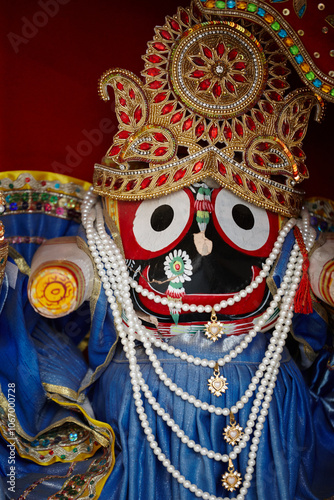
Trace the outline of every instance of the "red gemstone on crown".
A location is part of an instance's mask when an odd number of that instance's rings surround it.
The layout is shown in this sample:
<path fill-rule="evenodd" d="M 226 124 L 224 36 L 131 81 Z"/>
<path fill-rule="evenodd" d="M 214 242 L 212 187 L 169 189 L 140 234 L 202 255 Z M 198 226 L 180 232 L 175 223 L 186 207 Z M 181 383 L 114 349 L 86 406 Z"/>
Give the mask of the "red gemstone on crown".
<path fill-rule="evenodd" d="M 225 86 L 227 90 L 231 93 L 235 93 L 235 87 L 229 80 L 225 80 Z"/>
<path fill-rule="evenodd" d="M 232 67 L 235 70 L 242 70 L 246 68 L 246 63 L 241 61 L 237 61 L 239 62 L 235 62 Z"/>
<path fill-rule="evenodd" d="M 123 123 L 128 124 L 130 123 L 130 119 L 128 115 L 124 112 L 121 112 L 120 114 L 120 118 Z"/>
<path fill-rule="evenodd" d="M 111 184 L 112 180 L 110 177 L 106 179 L 105 183 L 105 187 L 109 187 Z"/>
<path fill-rule="evenodd" d="M 178 112 L 172 116 L 170 122 L 173 124 L 177 123 L 181 120 L 183 116 L 183 112 Z"/>
<path fill-rule="evenodd" d="M 154 54 L 152 54 L 147 57 L 147 59 L 148 61 L 154 64 L 160 63 L 162 61 L 162 57 L 158 56 L 160 55 Z"/>
<path fill-rule="evenodd" d="M 154 98 L 154 103 L 159 103 L 165 100 L 167 95 L 167 93 L 165 92 L 164 92 L 157 94 Z"/>
<path fill-rule="evenodd" d="M 189 24 L 189 17 L 187 13 L 182 9 L 180 15 L 182 22 L 187 25 Z"/>
<path fill-rule="evenodd" d="M 234 80 L 239 83 L 243 83 L 246 82 L 246 78 L 241 74 L 239 74 L 235 73 L 231 75 Z"/>
<path fill-rule="evenodd" d="M 160 51 L 164 51 L 168 49 L 167 48 L 164 44 L 160 42 L 157 42 L 153 44 L 153 46 L 156 50 Z"/>
<path fill-rule="evenodd" d="M 160 30 L 160 32 L 161 36 L 167 40 L 171 40 L 172 38 L 172 36 L 168 31 L 164 30 Z"/>
<path fill-rule="evenodd" d="M 272 105 L 268 102 L 266 101 L 264 101 L 261 103 L 263 111 L 267 112 L 269 114 L 273 114 L 274 110 Z"/>
<path fill-rule="evenodd" d="M 286 68 L 282 66 L 277 66 L 272 69 L 272 73 L 278 76 L 285 76 L 288 72 L 287 68 Z"/>
<path fill-rule="evenodd" d="M 253 191 L 251 192 L 255 193 L 257 192 L 257 188 L 253 181 L 249 180 L 249 179 L 246 180 L 247 184 L 247 185 L 250 191 Z"/>
<path fill-rule="evenodd" d="M 237 121 L 235 124 L 235 129 L 237 134 L 241 137 L 243 137 L 244 131 L 243 132 L 243 127 L 240 122 Z"/>
<path fill-rule="evenodd" d="M 229 141 L 232 139 L 232 130 L 230 126 L 229 125 L 225 125 L 223 132 L 224 134 L 225 139 Z"/>
<path fill-rule="evenodd" d="M 149 87 L 154 90 L 157 89 L 159 89 L 163 84 L 163 82 L 158 80 L 156 80 L 154 81 L 149 83 Z"/>
<path fill-rule="evenodd" d="M 228 60 L 230 61 L 234 60 L 237 56 L 238 55 L 238 51 L 237 49 L 233 49 L 229 52 L 228 56 Z"/>
<path fill-rule="evenodd" d="M 148 75 L 153 77 L 156 76 L 161 73 L 161 70 L 159 68 L 153 67 L 151 68 L 149 68 L 146 72 Z"/>
<path fill-rule="evenodd" d="M 283 99 L 282 95 L 274 91 L 270 91 L 272 92 L 268 92 L 268 95 L 271 100 L 278 102 L 282 101 Z"/>
<path fill-rule="evenodd" d="M 267 199 L 269 199 L 273 196 L 272 195 L 270 191 L 267 187 L 263 186 L 261 187 L 264 195 Z"/>
<path fill-rule="evenodd" d="M 198 88 L 200 90 L 205 91 L 210 87 L 211 81 L 208 79 L 205 80 L 199 83 Z"/>
<path fill-rule="evenodd" d="M 303 136 L 304 130 L 304 128 L 299 128 L 294 134 L 292 139 L 295 141 L 299 140 Z"/>
<path fill-rule="evenodd" d="M 164 115 L 170 113 L 173 109 L 174 108 L 174 104 L 173 103 L 169 103 L 167 104 L 163 107 L 161 111 L 161 115 Z"/>
<path fill-rule="evenodd" d="M 220 97 L 222 93 L 222 89 L 220 85 L 216 82 L 212 90 L 213 94 L 217 97 Z"/>
<path fill-rule="evenodd" d="M 171 27 L 176 31 L 180 31 L 180 27 L 178 23 L 173 19 L 171 19 L 170 22 Z"/>
<path fill-rule="evenodd" d="M 193 122 L 193 118 L 189 118 L 184 122 L 183 127 L 183 131 L 185 131 L 189 130 L 192 126 Z"/>
<path fill-rule="evenodd" d="M 186 172 L 186 169 L 181 169 L 177 171 L 174 175 L 174 181 L 176 182 L 183 178 Z"/>
<path fill-rule="evenodd" d="M 282 125 L 282 131 L 284 136 L 287 137 L 289 135 L 290 129 L 289 122 L 285 120 L 284 121 Z"/>
<path fill-rule="evenodd" d="M 196 162 L 193 168 L 193 172 L 196 173 L 200 172 L 202 169 L 204 165 L 204 161 L 200 160 L 201 161 Z"/>
<path fill-rule="evenodd" d="M 288 88 L 286 87 L 288 86 L 287 83 L 285 81 L 278 79 L 273 79 L 272 81 L 271 79 L 271 83 L 275 88 L 280 89 Z"/>
<path fill-rule="evenodd" d="M 309 173 L 308 172 L 307 168 L 305 164 L 301 162 L 302 163 L 298 163 L 298 169 L 301 175 L 305 176 Z"/>
<path fill-rule="evenodd" d="M 256 126 L 252 118 L 246 115 L 245 120 L 245 122 L 247 126 L 250 129 L 248 130 L 254 131 L 256 128 Z"/>
<path fill-rule="evenodd" d="M 123 179 L 117 179 L 114 184 L 113 186 L 113 190 L 119 190 L 123 183 Z"/>
<path fill-rule="evenodd" d="M 118 155 L 121 149 L 121 146 L 113 146 L 110 151 L 109 154 L 109 156 L 113 156 Z"/>
<path fill-rule="evenodd" d="M 160 186 L 166 183 L 167 179 L 168 181 L 169 174 L 162 174 L 158 179 L 156 184 L 158 185 L 156 186 Z"/>
<path fill-rule="evenodd" d="M 127 190 L 125 191 L 131 191 L 135 186 L 137 182 L 136 180 L 132 180 L 128 182 L 125 189 Z"/>
<path fill-rule="evenodd" d="M 219 43 L 217 46 L 216 50 L 219 57 L 220 57 L 224 54 L 225 50 L 225 47 L 223 43 Z"/>
<path fill-rule="evenodd" d="M 204 54 L 207 58 L 212 59 L 213 57 L 212 51 L 207 47 L 206 46 L 202 46 L 202 49 Z"/>
<path fill-rule="evenodd" d="M 131 133 L 127 131 L 120 131 L 117 135 L 116 137 L 120 139 L 127 139 L 130 135 Z"/>
<path fill-rule="evenodd" d="M 276 193 L 276 196 L 280 204 L 284 205 L 286 201 L 284 197 L 281 193 Z"/>
<path fill-rule="evenodd" d="M 156 156 L 161 156 L 165 155 L 168 150 L 168 148 L 166 147 L 160 147 L 158 148 L 152 153 Z"/>
<path fill-rule="evenodd" d="M 277 155 L 273 153 L 269 154 L 268 153 L 268 158 L 271 163 L 277 164 L 282 162 L 282 159 Z"/>
<path fill-rule="evenodd" d="M 255 152 L 252 156 L 252 158 L 255 164 L 256 164 L 262 167 L 265 163 L 262 157 L 256 153 Z"/>
<path fill-rule="evenodd" d="M 243 182 L 240 176 L 238 175 L 240 174 L 233 174 L 233 178 L 236 183 L 240 186 L 243 185 Z"/>
<path fill-rule="evenodd" d="M 142 110 L 140 106 L 138 106 L 134 112 L 134 116 L 136 123 L 139 123 L 140 119 L 141 121 L 142 115 Z"/>
<path fill-rule="evenodd" d="M 116 84 L 117 89 L 122 91 L 123 89 L 124 91 L 124 87 L 122 83 L 118 82 Z"/>
<path fill-rule="evenodd" d="M 255 109 L 254 112 L 255 117 L 259 123 L 263 124 L 265 121 L 264 115 L 259 111 Z"/>
<path fill-rule="evenodd" d="M 190 74 L 190 77 L 198 79 L 198 78 L 202 78 L 205 74 L 205 72 L 204 71 L 196 70 L 194 71 Z"/>
<path fill-rule="evenodd" d="M 135 93 L 133 89 L 131 88 L 130 87 L 129 93 L 129 97 L 133 100 L 135 99 Z"/>
<path fill-rule="evenodd" d="M 153 137 L 159 142 L 167 142 L 167 140 L 165 136 L 161 133 L 157 133 L 159 132 L 155 133 L 154 133 Z"/>
<path fill-rule="evenodd" d="M 124 98 L 120 98 L 119 100 L 120 104 L 124 107 L 126 106 L 126 100 Z"/>
<path fill-rule="evenodd" d="M 282 54 L 276 53 L 278 54 L 273 54 L 270 59 L 272 61 L 275 63 L 283 63 L 286 59 L 284 55 Z"/>
<path fill-rule="evenodd" d="M 304 157 L 304 153 L 303 152 L 299 147 L 295 146 L 291 148 L 291 150 L 294 156 L 300 158 Z"/>
<path fill-rule="evenodd" d="M 204 132 L 204 126 L 203 122 L 200 122 L 197 126 L 195 130 L 195 133 L 198 138 L 201 137 Z"/>
<path fill-rule="evenodd" d="M 271 145 L 267 142 L 260 142 L 262 143 L 258 143 L 257 146 L 256 146 L 259 151 L 268 151 L 270 149 Z"/>
<path fill-rule="evenodd" d="M 206 65 L 205 61 L 199 57 L 193 57 L 192 59 L 194 63 L 198 66 L 202 67 Z"/>
<path fill-rule="evenodd" d="M 212 125 L 209 131 L 209 135 L 211 139 L 211 140 L 215 140 L 217 138 L 218 134 L 218 127 L 214 125 Z"/>
<path fill-rule="evenodd" d="M 148 178 L 143 179 L 142 183 L 141 181 L 140 189 L 146 189 L 150 184 L 152 180 L 152 177 L 148 177 Z"/>
<path fill-rule="evenodd" d="M 147 151 L 151 149 L 152 147 L 152 143 L 146 142 L 141 143 L 138 147 L 138 149 L 139 149 L 143 151 Z"/>

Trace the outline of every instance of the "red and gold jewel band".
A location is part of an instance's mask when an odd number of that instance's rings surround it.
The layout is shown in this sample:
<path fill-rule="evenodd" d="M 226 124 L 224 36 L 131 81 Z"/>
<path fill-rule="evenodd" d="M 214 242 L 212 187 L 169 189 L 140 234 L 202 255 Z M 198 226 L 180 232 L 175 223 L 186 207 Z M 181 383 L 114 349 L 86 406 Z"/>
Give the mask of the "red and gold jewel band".
<path fill-rule="evenodd" d="M 1 220 L 0 221 L 0 287 L 3 281 L 5 272 L 5 268 L 8 256 L 8 242 L 5 241 L 4 237 L 5 233 L 5 229 L 3 224 Z M 2 193 L 0 193 L 0 216 L 4 213 L 5 209 L 5 200 Z"/>

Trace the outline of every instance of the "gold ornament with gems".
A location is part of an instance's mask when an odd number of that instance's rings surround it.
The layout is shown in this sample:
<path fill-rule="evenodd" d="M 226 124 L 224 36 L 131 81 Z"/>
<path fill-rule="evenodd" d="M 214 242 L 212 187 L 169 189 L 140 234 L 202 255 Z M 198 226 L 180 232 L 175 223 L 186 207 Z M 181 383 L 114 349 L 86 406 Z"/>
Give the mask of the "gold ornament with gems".
<path fill-rule="evenodd" d="M 209 378 L 211 379 L 208 379 L 208 388 L 210 392 L 214 395 L 218 397 L 220 396 L 228 389 L 227 385 L 226 378 L 220 376 L 220 373 L 218 364 L 217 362 L 214 371 L 214 375 Z"/>
<path fill-rule="evenodd" d="M 240 440 L 243 434 L 243 428 L 238 424 L 237 424 L 234 416 L 232 412 L 231 411 L 230 418 L 230 424 L 224 428 L 224 432 L 223 435 L 228 444 L 235 446 Z"/>
<path fill-rule="evenodd" d="M 208 338 L 214 342 L 220 338 L 223 334 L 224 333 L 223 329 L 223 325 L 221 322 L 217 321 L 217 317 L 215 312 L 213 309 L 210 320 L 206 325 L 205 328 L 205 334 Z"/>
<path fill-rule="evenodd" d="M 241 486 L 242 481 L 241 478 L 241 474 L 236 470 L 234 470 L 234 467 L 231 459 L 229 459 L 229 463 L 228 472 L 225 473 L 222 477 L 222 486 L 229 491 L 233 491 Z"/>

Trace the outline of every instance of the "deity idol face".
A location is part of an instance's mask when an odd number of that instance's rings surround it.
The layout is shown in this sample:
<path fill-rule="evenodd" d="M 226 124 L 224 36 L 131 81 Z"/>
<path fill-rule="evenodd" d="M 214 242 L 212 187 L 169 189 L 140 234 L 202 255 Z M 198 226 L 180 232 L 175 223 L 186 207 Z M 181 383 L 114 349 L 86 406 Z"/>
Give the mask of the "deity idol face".
<path fill-rule="evenodd" d="M 250 204 L 236 196 L 224 187 L 210 188 L 204 182 L 159 198 L 141 201 L 118 201 L 106 200 L 107 207 L 119 227 L 125 255 L 131 275 L 143 288 L 163 298 L 181 300 L 183 304 L 213 305 L 229 298 L 246 287 L 258 276 L 264 261 L 270 253 L 278 234 L 280 216 Z M 161 302 L 134 292 L 134 301 L 137 309 L 144 315 L 157 318 L 158 322 L 167 323 L 177 322 L 182 323 L 201 321 L 198 312 L 182 311 L 177 312 Z M 219 317 L 225 319 L 237 319 L 255 316 L 261 313 L 270 296 L 266 285 L 263 281 L 255 290 L 240 301 L 220 311 Z"/>

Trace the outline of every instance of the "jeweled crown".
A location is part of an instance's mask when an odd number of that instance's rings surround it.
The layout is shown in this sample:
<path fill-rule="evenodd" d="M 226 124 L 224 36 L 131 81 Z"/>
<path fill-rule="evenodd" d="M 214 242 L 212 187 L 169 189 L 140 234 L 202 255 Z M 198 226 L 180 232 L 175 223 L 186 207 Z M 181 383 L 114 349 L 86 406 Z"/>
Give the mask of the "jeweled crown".
<path fill-rule="evenodd" d="M 319 70 L 312 61 L 294 30 L 286 21 L 281 13 L 264 2 L 206 1 L 194 0 L 188 9 L 180 7 L 174 17 L 167 17 L 164 26 L 155 28 L 155 37 L 149 44 L 144 59 L 143 81 L 129 71 L 118 69 L 108 70 L 100 80 L 99 92 L 102 99 L 109 100 L 108 85 L 115 91 L 115 106 L 119 128 L 112 145 L 100 164 L 95 165 L 94 190 L 99 194 L 117 199 L 136 200 L 161 196 L 209 177 L 247 201 L 286 216 L 293 216 L 299 213 L 304 193 L 295 187 L 308 176 L 302 144 L 313 106 L 317 108 L 316 119 L 320 120 L 324 106 L 323 99 L 334 100 L 334 79 Z M 293 88 L 290 80 L 295 69 L 306 85 L 302 88 Z"/>

